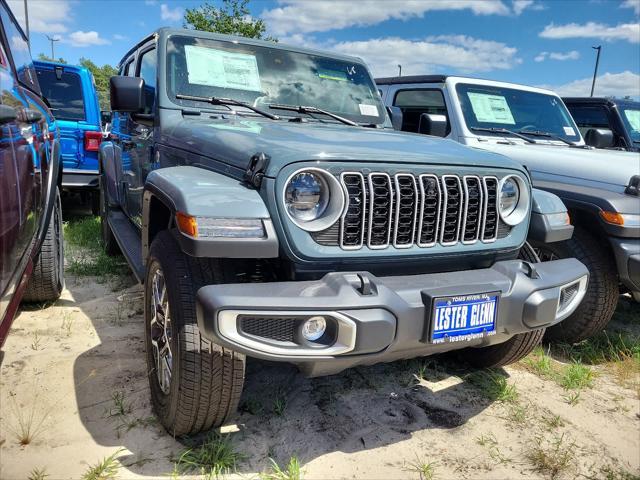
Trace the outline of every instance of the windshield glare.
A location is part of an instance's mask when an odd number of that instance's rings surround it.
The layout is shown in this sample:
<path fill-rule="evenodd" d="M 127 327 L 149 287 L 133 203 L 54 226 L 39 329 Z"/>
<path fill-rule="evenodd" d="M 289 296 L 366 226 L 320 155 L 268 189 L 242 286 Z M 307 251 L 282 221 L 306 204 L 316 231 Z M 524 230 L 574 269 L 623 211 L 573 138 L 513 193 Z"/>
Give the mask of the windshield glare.
<path fill-rule="evenodd" d="M 622 117 L 625 124 L 625 127 L 629 134 L 629 135 L 634 142 L 640 142 L 640 108 L 632 108 L 622 107 Z"/>
<path fill-rule="evenodd" d="M 557 96 L 509 88 L 467 84 L 457 84 L 456 89 L 466 123 L 468 128 L 497 128 L 523 132 L 532 131 L 546 132 L 573 142 L 580 141 L 579 133 L 570 115 L 561 100 Z M 545 137 L 531 137 L 543 141 Z M 478 135 L 486 135 L 483 131 Z"/>
<path fill-rule="evenodd" d="M 202 107 L 201 103 L 174 98 L 176 94 L 228 98 L 248 103 L 268 111 L 271 104 L 278 104 L 311 106 L 329 111 L 359 123 L 376 124 L 384 123 L 385 118 L 384 109 L 369 73 L 362 64 L 331 58 L 254 45 L 182 36 L 171 36 L 167 45 L 167 79 L 169 95 L 175 103 Z M 300 115 L 294 112 L 277 111 L 278 115 Z M 324 121 L 333 121 L 329 117 L 313 114 Z"/>

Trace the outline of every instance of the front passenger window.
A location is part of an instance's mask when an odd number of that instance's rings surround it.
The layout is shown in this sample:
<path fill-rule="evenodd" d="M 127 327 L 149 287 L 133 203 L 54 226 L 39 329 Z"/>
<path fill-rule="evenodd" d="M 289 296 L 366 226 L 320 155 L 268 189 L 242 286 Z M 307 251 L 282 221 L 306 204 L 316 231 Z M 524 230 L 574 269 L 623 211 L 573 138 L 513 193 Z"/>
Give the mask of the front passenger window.
<path fill-rule="evenodd" d="M 403 113 L 403 117 L 402 130 L 415 133 L 420 133 L 420 119 L 422 113 L 444 115 L 447 119 L 447 135 L 449 132 L 449 127 L 448 116 L 446 107 L 444 97 L 441 91 L 436 89 L 421 89 L 419 90 L 402 90 L 397 92 L 394 101 L 394 105 L 400 108 Z"/>

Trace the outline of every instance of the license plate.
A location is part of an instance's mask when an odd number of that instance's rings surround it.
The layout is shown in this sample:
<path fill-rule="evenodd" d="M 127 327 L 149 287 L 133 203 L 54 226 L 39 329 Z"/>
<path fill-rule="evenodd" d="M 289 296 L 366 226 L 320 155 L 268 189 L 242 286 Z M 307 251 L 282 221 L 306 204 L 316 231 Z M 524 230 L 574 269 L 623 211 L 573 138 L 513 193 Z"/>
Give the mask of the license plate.
<path fill-rule="evenodd" d="M 458 296 L 440 297 L 435 298 L 433 302 L 431 343 L 437 343 L 467 341 L 495 334 L 499 294 L 495 293 L 484 293 Z"/>

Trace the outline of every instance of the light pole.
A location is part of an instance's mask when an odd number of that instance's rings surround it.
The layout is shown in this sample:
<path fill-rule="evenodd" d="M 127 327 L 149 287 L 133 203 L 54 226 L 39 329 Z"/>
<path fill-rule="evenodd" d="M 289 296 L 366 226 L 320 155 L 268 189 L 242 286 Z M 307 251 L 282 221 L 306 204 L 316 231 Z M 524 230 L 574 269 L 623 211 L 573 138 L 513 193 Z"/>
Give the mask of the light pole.
<path fill-rule="evenodd" d="M 400 77 L 402 74 L 402 65 L 398 64 L 397 67 L 398 65 L 399 71 L 398 76 Z"/>
<path fill-rule="evenodd" d="M 54 48 L 54 42 L 60 41 L 60 39 L 59 38 L 51 37 L 47 35 L 46 34 L 46 38 L 51 42 L 51 60 L 54 61 L 55 61 Z"/>
<path fill-rule="evenodd" d="M 595 85 L 597 74 L 599 62 L 600 55 L 602 46 L 600 45 L 596 47 L 594 46 L 591 48 L 597 50 L 597 55 L 594 72 L 590 96 L 593 97 Z"/>

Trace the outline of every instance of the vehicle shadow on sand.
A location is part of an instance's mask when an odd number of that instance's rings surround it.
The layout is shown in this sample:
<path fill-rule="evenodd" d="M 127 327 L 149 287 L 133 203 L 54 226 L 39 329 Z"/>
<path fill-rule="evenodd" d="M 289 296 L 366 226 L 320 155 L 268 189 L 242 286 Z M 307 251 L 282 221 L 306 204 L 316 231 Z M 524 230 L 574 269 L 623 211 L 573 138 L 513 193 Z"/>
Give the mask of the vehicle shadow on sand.
<path fill-rule="evenodd" d="M 410 438 L 413 432 L 432 429 L 455 430 L 490 406 L 496 399 L 491 387 L 493 379 L 507 374 L 501 369 L 490 372 L 472 372 L 449 360 L 425 358 L 351 369 L 331 377 L 305 378 L 294 366 L 248 359 L 246 381 L 238 412 L 223 430 L 223 434 L 244 457 L 238 468 L 239 472 L 259 472 L 268 467 L 269 457 L 284 463 L 295 454 L 303 464 L 329 452 L 355 452 L 391 444 Z M 73 368 L 78 413 L 84 426 L 98 444 L 130 450 L 117 457 L 125 467 L 136 474 L 156 476 L 170 473 L 182 450 L 201 444 L 211 432 L 187 439 L 174 439 L 157 423 L 151 409 L 144 352 L 141 287 L 133 285 L 123 291 L 113 292 L 104 284 L 102 298 L 97 298 L 84 292 L 86 279 L 72 276 L 67 285 L 78 307 L 89 317 L 101 342 L 77 356 Z"/>

